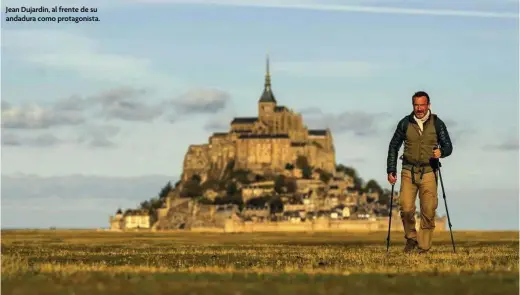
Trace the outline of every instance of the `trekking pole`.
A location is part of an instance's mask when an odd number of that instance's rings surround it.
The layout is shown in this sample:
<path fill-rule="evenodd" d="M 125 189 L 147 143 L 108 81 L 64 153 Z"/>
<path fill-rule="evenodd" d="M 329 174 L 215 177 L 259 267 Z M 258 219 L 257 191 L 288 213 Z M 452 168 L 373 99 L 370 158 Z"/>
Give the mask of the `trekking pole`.
<path fill-rule="evenodd" d="M 390 233 L 392 216 L 393 200 L 394 190 L 395 182 L 392 186 L 390 200 L 389 217 L 389 222 L 387 240 L 387 253 L 388 255 L 390 240 Z M 395 174 L 394 175 L 395 177 Z"/>
<path fill-rule="evenodd" d="M 440 179 L 443 196 L 444 201 L 445 205 L 446 212 L 448 220 L 448 224 L 449 226 L 452 244 L 454 253 L 456 253 L 455 246 L 455 244 L 452 231 L 452 226 L 449 214 L 446 197 L 445 191 L 442 178 L 441 171 L 440 167 L 442 166 L 440 160 L 436 159 L 438 160 L 438 167 L 437 169 L 439 173 L 439 179 Z"/>
<path fill-rule="evenodd" d="M 443 181 L 441 174 L 441 168 L 440 170 L 441 164 L 439 160 L 439 169 L 438 167 L 440 181 L 443 194 L 443 197 L 445 205 L 446 212 L 448 220 L 448 224 L 449 226 L 452 244 L 454 253 L 456 253 L 455 246 L 455 244 L 452 231 L 452 226 L 449 214 L 446 197 Z"/>

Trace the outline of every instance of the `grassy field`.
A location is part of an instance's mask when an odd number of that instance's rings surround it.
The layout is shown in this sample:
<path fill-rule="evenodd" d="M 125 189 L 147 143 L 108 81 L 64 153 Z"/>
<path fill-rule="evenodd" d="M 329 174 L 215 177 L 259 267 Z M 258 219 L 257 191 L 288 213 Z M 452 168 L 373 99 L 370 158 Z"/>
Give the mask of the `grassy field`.
<path fill-rule="evenodd" d="M 431 253 L 424 255 L 402 253 L 404 243 L 400 232 L 392 233 L 390 254 L 386 256 L 386 233 L 243 233 L 239 234 L 195 233 L 122 233 L 87 231 L 2 231 L 2 294 L 233 294 L 398 294 L 519 294 L 519 232 L 454 232 L 458 252 L 453 255 L 449 232 L 437 233 Z"/>

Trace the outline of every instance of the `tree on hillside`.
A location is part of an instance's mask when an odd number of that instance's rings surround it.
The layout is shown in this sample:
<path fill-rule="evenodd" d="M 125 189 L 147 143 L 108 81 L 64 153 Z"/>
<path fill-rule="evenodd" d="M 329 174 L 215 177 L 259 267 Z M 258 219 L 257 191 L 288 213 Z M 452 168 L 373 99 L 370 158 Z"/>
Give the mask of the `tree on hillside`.
<path fill-rule="evenodd" d="M 244 206 L 243 202 L 242 197 L 239 191 L 233 195 L 226 195 L 222 197 L 219 197 L 215 198 L 214 204 L 217 205 L 231 204 L 235 204 L 238 205 L 240 210 L 242 210 Z"/>
<path fill-rule="evenodd" d="M 139 208 L 139 209 L 148 211 L 151 221 L 152 225 L 156 220 L 157 222 L 157 210 L 161 208 L 165 202 L 165 198 L 161 199 L 158 197 L 156 197 L 149 200 L 141 202 Z"/>
<path fill-rule="evenodd" d="M 233 171 L 231 175 L 231 178 L 234 179 L 243 184 L 247 184 L 251 183 L 251 179 L 250 181 L 249 176 L 250 171 L 248 170 L 243 169 L 240 169 Z"/>
<path fill-rule="evenodd" d="M 307 166 L 302 169 L 302 175 L 304 179 L 311 179 L 312 177 L 312 168 L 309 166 Z"/>
<path fill-rule="evenodd" d="M 256 197 L 251 199 L 247 201 L 245 205 L 248 207 L 252 207 L 257 208 L 263 207 L 267 204 L 269 204 L 271 200 L 271 196 L 259 196 L 261 197 Z"/>
<path fill-rule="evenodd" d="M 267 176 L 256 174 L 255 177 L 255 182 L 257 182 L 266 181 L 268 176 Z"/>
<path fill-rule="evenodd" d="M 342 165 L 344 164 L 340 164 L 336 166 L 336 171 L 339 172 L 344 172 L 345 174 L 350 176 L 354 178 L 358 177 L 357 171 L 353 168 L 348 166 Z"/>
<path fill-rule="evenodd" d="M 236 184 L 235 182 L 231 182 L 227 185 L 226 190 L 228 196 L 233 196 L 237 194 L 238 193 L 238 189 Z"/>
<path fill-rule="evenodd" d="M 307 157 L 301 155 L 297 157 L 296 162 L 296 166 L 297 168 L 302 170 L 302 174 L 303 178 L 308 179 L 312 178 L 312 168 L 309 164 Z"/>
<path fill-rule="evenodd" d="M 351 176 L 353 178 L 354 184 L 354 188 L 358 190 L 362 190 L 364 181 L 363 180 L 358 174 L 356 170 L 352 167 L 346 166 L 342 164 L 340 164 L 336 166 L 336 171 L 339 172 L 343 172 L 347 175 Z"/>
<path fill-rule="evenodd" d="M 275 192 L 280 193 L 278 194 L 283 193 L 283 189 L 285 186 L 285 176 L 283 175 L 278 175 L 275 180 L 274 187 Z"/>
<path fill-rule="evenodd" d="M 279 213 L 283 212 L 283 207 L 284 205 L 280 198 L 281 197 L 273 197 L 270 201 L 269 205 L 270 205 L 271 214 L 272 213 Z"/>
<path fill-rule="evenodd" d="M 158 197 L 162 200 L 166 198 L 171 190 L 173 190 L 173 188 L 170 181 L 168 181 L 168 182 L 160 191 Z"/>
<path fill-rule="evenodd" d="M 151 211 L 161 208 L 165 202 L 168 195 L 173 189 L 173 188 L 170 181 L 168 181 L 166 185 L 160 190 L 157 196 L 148 200 L 141 202 L 139 207 L 140 209 L 149 210 L 151 214 L 153 212 Z"/>
<path fill-rule="evenodd" d="M 368 192 L 370 191 L 374 191 L 378 193 L 380 196 L 383 192 L 383 190 L 382 188 L 378 183 L 376 180 L 372 179 L 368 181 L 364 187 L 364 191 Z"/>
<path fill-rule="evenodd" d="M 333 176 L 332 174 L 327 172 L 322 169 L 317 169 L 317 173 L 318 172 L 320 176 L 320 180 L 325 183 L 328 183 Z"/>
<path fill-rule="evenodd" d="M 288 193 L 292 194 L 296 192 L 297 188 L 296 181 L 293 179 L 287 179 L 285 183 L 285 187 L 287 188 L 287 193 Z"/>
<path fill-rule="evenodd" d="M 150 200 L 146 200 L 142 202 L 141 201 L 139 208 L 139 209 L 143 209 L 148 210 L 151 208 L 151 202 Z"/>
<path fill-rule="evenodd" d="M 354 178 L 354 188 L 358 190 L 362 190 L 363 186 L 364 186 L 364 182 L 362 178 L 361 177 L 358 177 Z"/>
<path fill-rule="evenodd" d="M 197 197 L 201 196 L 203 192 L 200 183 L 201 179 L 200 176 L 195 174 L 196 175 L 193 175 L 191 179 L 185 183 L 183 189 L 180 193 L 180 196 L 184 198 L 190 198 Z"/>
<path fill-rule="evenodd" d="M 390 199 L 391 191 L 387 189 L 384 189 L 382 192 L 382 193 L 379 198 L 378 203 L 383 204 L 389 205 Z"/>

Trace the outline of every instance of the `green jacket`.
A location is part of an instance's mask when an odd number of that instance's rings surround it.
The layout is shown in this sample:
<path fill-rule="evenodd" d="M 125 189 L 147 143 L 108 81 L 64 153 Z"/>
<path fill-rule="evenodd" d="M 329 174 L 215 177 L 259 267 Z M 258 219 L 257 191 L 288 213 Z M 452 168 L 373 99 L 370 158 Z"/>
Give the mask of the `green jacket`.
<path fill-rule="evenodd" d="M 424 122 L 422 136 L 419 132 L 419 127 L 413 116 L 413 112 L 399 121 L 398 125 L 390 142 L 389 147 L 387 161 L 387 173 L 396 172 L 398 150 L 404 142 L 403 169 L 412 170 L 412 166 L 415 166 L 414 172 L 420 172 L 424 166 L 424 173 L 433 171 L 438 161 L 432 158 L 433 148 L 439 144 L 441 152 L 441 158 L 448 157 L 453 152 L 453 147 L 446 125 L 436 114 L 430 113 L 430 116 L 426 122 Z"/>

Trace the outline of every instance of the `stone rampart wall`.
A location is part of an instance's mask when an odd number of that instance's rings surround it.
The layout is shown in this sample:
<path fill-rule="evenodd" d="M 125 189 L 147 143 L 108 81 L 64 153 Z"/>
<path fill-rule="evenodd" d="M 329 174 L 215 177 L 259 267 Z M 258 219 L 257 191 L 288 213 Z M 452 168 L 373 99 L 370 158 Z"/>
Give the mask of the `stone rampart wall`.
<path fill-rule="evenodd" d="M 327 232 L 339 231 L 354 232 L 365 232 L 388 231 L 388 218 L 379 218 L 375 220 L 321 220 L 302 222 L 292 222 L 288 221 L 278 222 L 238 222 L 230 220 L 226 220 L 224 228 L 218 227 L 200 227 L 192 228 L 191 231 L 204 232 L 225 232 L 229 233 L 238 232 L 310 232 L 314 231 Z M 436 220 L 436 231 L 447 231 L 447 221 L 444 217 Z M 402 224 L 400 219 L 393 217 L 391 231 L 396 231 L 403 232 Z M 420 220 L 417 220 L 416 228 L 420 230 Z"/>

